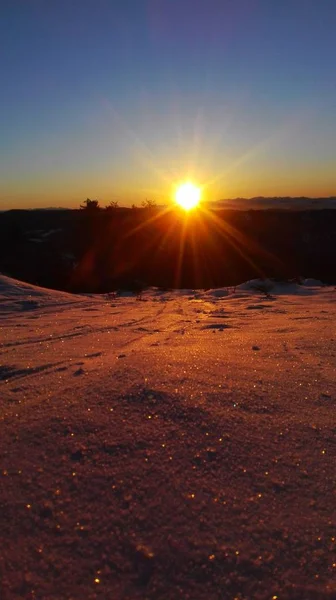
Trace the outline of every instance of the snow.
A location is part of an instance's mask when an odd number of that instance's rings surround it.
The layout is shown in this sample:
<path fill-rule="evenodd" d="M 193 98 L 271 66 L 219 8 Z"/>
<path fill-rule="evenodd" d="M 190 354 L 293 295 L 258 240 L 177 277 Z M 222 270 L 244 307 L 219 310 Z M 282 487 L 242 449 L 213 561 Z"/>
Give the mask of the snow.
<path fill-rule="evenodd" d="M 3 544 L 0 560 L 2 598 L 191 598 L 196 599 L 257 598 L 336 598 L 335 505 L 334 501 L 336 374 L 335 289 L 307 279 L 303 285 L 266 282 L 254 281 L 227 289 L 164 291 L 152 288 L 137 296 L 79 296 L 40 288 L 0 275 L 0 479 L 0 521 Z"/>
<path fill-rule="evenodd" d="M 86 296 L 80 295 L 75 295 L 64 292 L 52 290 L 21 282 L 0 274 L 0 317 L 3 313 L 20 312 L 37 308 L 63 307 L 70 304 L 81 304 Z M 97 299 L 91 294 L 90 298 L 97 304 Z"/>

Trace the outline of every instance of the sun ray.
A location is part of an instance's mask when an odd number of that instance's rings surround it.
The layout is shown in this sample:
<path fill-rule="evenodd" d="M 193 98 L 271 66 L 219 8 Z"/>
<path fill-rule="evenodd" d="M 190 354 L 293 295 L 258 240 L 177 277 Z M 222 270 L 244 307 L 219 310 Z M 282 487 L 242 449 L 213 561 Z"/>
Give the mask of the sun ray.
<path fill-rule="evenodd" d="M 203 211 L 211 221 L 218 232 L 225 236 L 227 240 L 235 249 L 256 271 L 262 278 L 265 275 L 261 268 L 257 265 L 251 257 L 251 250 L 259 254 L 261 253 L 273 261 L 275 260 L 279 266 L 284 266 L 278 258 L 268 251 L 263 248 L 257 243 L 240 232 L 236 228 L 217 216 L 214 211 L 206 209 Z"/>
<path fill-rule="evenodd" d="M 125 235 L 125 238 L 131 237 L 136 233 L 143 229 L 149 225 L 160 219 L 168 213 L 171 212 L 171 207 L 167 207 L 161 210 L 156 207 L 152 207 L 154 208 L 150 210 L 151 214 L 148 218 L 143 220 L 140 224 L 135 227 L 129 232 Z M 146 210 L 144 209 L 138 209 L 141 210 Z"/>
<path fill-rule="evenodd" d="M 181 234 L 179 242 L 179 250 L 177 260 L 175 275 L 175 287 L 178 288 L 180 284 L 181 278 L 181 273 L 184 253 L 186 236 L 187 228 L 187 220 L 183 221 Z"/>

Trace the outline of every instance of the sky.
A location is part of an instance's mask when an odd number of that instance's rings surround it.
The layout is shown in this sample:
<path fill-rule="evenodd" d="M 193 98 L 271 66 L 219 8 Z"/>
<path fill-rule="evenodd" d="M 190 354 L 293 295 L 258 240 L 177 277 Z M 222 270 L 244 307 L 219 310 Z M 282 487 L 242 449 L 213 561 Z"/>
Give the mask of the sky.
<path fill-rule="evenodd" d="M 336 196 L 336 0 L 140 0 L 2 0 L 0 26 L 0 208 L 63 206 L 76 207 L 88 197 L 98 199 L 102 206 L 116 200 L 121 205 L 139 204 L 147 199 L 162 203 L 169 202 L 178 182 L 191 179 L 202 187 L 204 199 L 263 196 Z"/>

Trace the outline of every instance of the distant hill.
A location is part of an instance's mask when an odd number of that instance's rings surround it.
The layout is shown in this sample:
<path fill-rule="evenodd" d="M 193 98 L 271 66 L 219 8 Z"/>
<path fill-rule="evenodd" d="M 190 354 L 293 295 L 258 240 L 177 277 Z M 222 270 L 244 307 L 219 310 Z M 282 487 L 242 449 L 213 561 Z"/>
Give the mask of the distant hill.
<path fill-rule="evenodd" d="M 217 201 L 209 202 L 208 206 L 215 209 L 250 210 L 291 210 L 295 211 L 300 210 L 313 210 L 336 209 L 336 197 L 320 198 L 296 197 L 254 197 L 249 199 L 245 198 L 224 199 Z"/>

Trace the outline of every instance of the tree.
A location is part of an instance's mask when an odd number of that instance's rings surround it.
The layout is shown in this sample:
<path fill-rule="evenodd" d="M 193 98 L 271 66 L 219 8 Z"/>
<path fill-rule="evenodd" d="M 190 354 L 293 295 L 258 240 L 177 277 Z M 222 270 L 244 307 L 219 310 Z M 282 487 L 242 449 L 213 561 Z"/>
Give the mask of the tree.
<path fill-rule="evenodd" d="M 153 208 L 157 206 L 156 202 L 153 200 L 146 199 L 146 200 L 142 202 L 141 206 L 144 208 Z"/>
<path fill-rule="evenodd" d="M 106 211 L 112 211 L 118 208 L 118 201 L 111 201 L 105 208 Z"/>
<path fill-rule="evenodd" d="M 92 200 L 88 198 L 87 198 L 84 203 L 80 205 L 80 208 L 87 211 L 94 212 L 100 209 L 98 200 Z"/>

